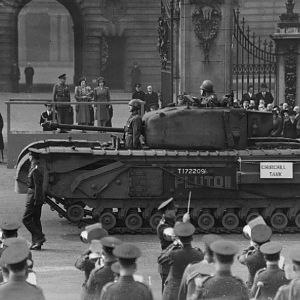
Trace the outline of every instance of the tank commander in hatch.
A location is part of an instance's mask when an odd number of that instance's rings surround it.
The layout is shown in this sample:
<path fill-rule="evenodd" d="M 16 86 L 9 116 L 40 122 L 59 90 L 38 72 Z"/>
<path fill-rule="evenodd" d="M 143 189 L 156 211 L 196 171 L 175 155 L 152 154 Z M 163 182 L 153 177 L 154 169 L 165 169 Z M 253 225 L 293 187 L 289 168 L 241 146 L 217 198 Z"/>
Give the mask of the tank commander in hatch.
<path fill-rule="evenodd" d="M 201 101 L 201 106 L 204 107 L 217 107 L 219 106 L 219 102 L 215 93 L 214 92 L 214 87 L 212 81 L 208 80 L 204 80 L 200 87 Z"/>
<path fill-rule="evenodd" d="M 220 104 L 216 95 L 214 91 L 214 87 L 212 81 L 208 80 L 204 80 L 201 85 L 200 88 L 200 98 L 193 97 L 194 102 L 194 106 L 203 107 L 218 107 L 221 105 Z"/>

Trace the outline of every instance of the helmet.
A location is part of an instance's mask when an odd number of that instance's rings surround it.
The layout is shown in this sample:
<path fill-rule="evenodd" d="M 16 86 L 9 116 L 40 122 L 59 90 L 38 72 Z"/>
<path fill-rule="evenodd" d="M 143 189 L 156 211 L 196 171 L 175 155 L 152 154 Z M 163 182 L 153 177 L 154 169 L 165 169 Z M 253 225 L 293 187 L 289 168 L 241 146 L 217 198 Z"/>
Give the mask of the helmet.
<path fill-rule="evenodd" d="M 141 100 L 137 99 L 132 99 L 131 101 L 130 99 L 129 106 L 131 106 L 137 109 L 140 109 L 141 105 Z"/>
<path fill-rule="evenodd" d="M 204 80 L 201 85 L 200 88 L 201 89 L 208 92 L 213 92 L 213 85 L 212 81 L 208 80 Z"/>

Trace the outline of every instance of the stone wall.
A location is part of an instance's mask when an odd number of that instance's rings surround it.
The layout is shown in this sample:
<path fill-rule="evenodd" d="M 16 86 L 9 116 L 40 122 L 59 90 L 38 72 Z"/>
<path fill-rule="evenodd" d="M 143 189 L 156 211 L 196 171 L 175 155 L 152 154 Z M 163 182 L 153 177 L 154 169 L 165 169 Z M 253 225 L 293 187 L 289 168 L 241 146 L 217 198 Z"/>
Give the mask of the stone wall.
<path fill-rule="evenodd" d="M 286 11 L 285 4 L 285 0 L 263 0 L 265 1 L 257 0 L 239 0 L 240 9 L 241 17 L 245 17 L 246 24 L 250 26 L 250 29 L 263 38 L 270 38 L 270 35 L 274 33 L 276 29 L 276 26 L 279 20 L 279 16 Z M 300 13 L 300 0 L 295 0 L 295 7 L 294 11 Z"/>
<path fill-rule="evenodd" d="M 152 84 L 156 90 L 160 89 L 160 67 L 159 56 L 156 48 L 157 40 L 157 21 L 160 14 L 160 1 L 136 0 L 56 0 L 66 7 L 70 14 L 72 19 L 74 31 L 75 51 L 75 80 L 83 74 L 90 80 L 106 73 L 102 70 L 107 60 L 106 45 L 107 41 L 113 38 L 120 37 L 122 41 L 119 48 L 119 53 L 122 57 L 122 64 L 121 69 L 113 70 L 116 77 L 122 81 L 120 85 L 125 90 L 130 90 L 131 79 L 130 78 L 131 69 L 134 61 L 139 64 L 142 74 L 141 82 L 144 84 Z M 0 11 L 0 91 L 11 91 L 13 86 L 13 79 L 11 76 L 11 70 L 13 62 L 18 62 L 18 16 L 24 6 L 31 0 L 8 0 L 3 2 Z"/>

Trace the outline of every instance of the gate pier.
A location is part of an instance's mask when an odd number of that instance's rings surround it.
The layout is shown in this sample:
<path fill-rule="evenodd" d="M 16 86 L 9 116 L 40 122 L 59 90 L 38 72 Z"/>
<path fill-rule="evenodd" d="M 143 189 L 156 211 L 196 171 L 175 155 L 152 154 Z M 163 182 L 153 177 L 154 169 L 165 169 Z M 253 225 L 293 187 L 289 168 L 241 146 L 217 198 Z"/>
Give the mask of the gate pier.
<path fill-rule="evenodd" d="M 276 44 L 277 66 L 277 78 L 276 85 L 279 102 L 286 102 L 291 106 L 300 105 L 300 54 L 300 27 L 299 14 L 293 12 L 295 2 L 292 0 L 287 0 L 286 5 L 287 12 L 280 16 L 280 21 L 278 24 L 277 32 L 272 35 L 272 37 Z"/>
<path fill-rule="evenodd" d="M 231 79 L 232 67 L 231 53 L 233 25 L 233 10 L 237 5 L 237 1 L 233 0 L 219 0 L 215 1 L 205 0 L 181 0 L 180 35 L 179 72 L 181 76 L 180 81 L 180 92 L 188 91 L 195 94 L 199 94 L 199 87 L 202 81 L 206 79 L 210 79 L 214 82 L 216 92 L 221 96 L 228 92 L 231 88 Z"/>

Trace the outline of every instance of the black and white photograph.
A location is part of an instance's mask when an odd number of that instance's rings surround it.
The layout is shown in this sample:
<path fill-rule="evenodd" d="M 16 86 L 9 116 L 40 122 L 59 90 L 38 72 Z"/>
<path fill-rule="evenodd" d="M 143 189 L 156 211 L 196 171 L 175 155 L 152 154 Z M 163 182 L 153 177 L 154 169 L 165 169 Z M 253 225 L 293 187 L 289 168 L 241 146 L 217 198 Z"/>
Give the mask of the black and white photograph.
<path fill-rule="evenodd" d="M 0 0 L 0 300 L 300 300 L 300 0 Z"/>

